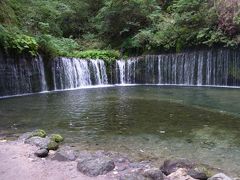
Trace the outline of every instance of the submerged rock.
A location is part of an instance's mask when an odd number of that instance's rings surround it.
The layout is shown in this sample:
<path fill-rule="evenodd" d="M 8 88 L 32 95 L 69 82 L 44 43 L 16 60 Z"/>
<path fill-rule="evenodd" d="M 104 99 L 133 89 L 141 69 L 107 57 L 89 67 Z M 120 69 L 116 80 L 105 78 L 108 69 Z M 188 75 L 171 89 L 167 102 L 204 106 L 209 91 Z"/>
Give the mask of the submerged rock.
<path fill-rule="evenodd" d="M 79 160 L 77 165 L 77 169 L 82 173 L 88 176 L 96 176 L 105 174 L 111 171 L 115 168 L 115 164 L 114 163 L 109 157 L 105 156 L 99 156 L 95 154 L 89 154 L 85 156 L 83 155 L 82 154 Z"/>
<path fill-rule="evenodd" d="M 49 156 L 48 155 L 48 150 L 46 149 L 40 149 L 38 150 L 34 153 L 36 156 L 41 158 Z"/>
<path fill-rule="evenodd" d="M 62 148 L 61 148 L 56 152 L 52 158 L 52 160 L 63 161 L 75 161 L 77 158 L 77 152 L 75 152 L 75 151 L 70 148 L 72 147 L 67 146 Z"/>
<path fill-rule="evenodd" d="M 208 179 L 209 180 L 234 180 L 223 173 L 219 173 L 215 175 Z"/>

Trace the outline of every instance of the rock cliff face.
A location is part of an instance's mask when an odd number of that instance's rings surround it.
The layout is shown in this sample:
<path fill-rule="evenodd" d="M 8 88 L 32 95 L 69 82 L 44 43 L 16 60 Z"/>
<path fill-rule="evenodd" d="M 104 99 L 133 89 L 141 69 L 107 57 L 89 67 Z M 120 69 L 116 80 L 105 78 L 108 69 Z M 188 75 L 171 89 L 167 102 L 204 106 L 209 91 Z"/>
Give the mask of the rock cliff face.
<path fill-rule="evenodd" d="M 3 53 L 0 52 L 0 96 L 14 95 L 21 94 L 37 92 L 46 91 L 47 89 L 47 82 L 46 84 L 44 65 L 42 58 L 39 56 L 30 59 L 26 57 L 22 56 L 23 57 L 14 58 L 7 56 Z"/>

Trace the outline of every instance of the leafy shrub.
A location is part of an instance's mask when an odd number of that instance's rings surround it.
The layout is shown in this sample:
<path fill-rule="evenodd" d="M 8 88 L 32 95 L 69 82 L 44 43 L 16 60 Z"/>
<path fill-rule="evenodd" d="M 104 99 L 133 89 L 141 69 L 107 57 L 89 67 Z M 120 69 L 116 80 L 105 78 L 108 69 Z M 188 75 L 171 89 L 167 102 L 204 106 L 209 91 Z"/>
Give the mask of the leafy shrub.
<path fill-rule="evenodd" d="M 75 51 L 72 55 L 75 57 L 89 59 L 87 58 L 92 59 L 102 59 L 106 61 L 116 60 L 116 59 L 120 58 L 120 53 L 119 51 L 109 50 L 88 50 L 86 51 Z"/>
<path fill-rule="evenodd" d="M 38 48 L 38 44 L 35 38 L 31 36 L 26 35 L 15 29 L 10 30 L 9 28 L 5 28 L 4 26 L 0 26 L 0 43 L 3 48 L 7 51 L 13 51 L 19 54 L 25 53 L 29 53 L 33 56 L 35 56 L 37 54 Z"/>
<path fill-rule="evenodd" d="M 49 57 L 50 58 L 56 57 L 58 56 L 71 57 L 73 54 L 73 52 L 79 49 L 79 46 L 77 42 L 72 39 L 68 38 L 57 38 L 53 36 L 49 35 L 42 35 L 37 38 L 40 48 L 39 48 L 41 53 L 43 53 Z"/>

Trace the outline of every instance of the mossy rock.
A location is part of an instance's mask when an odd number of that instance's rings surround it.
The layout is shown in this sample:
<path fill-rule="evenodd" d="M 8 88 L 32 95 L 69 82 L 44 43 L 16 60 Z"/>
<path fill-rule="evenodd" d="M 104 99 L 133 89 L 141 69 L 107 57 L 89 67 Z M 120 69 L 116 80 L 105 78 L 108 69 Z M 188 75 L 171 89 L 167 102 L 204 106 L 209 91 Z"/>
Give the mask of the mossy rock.
<path fill-rule="evenodd" d="M 59 134 L 52 134 L 50 138 L 51 140 L 57 143 L 63 142 L 64 138 Z"/>
<path fill-rule="evenodd" d="M 32 132 L 32 137 L 35 136 L 36 136 L 40 137 L 45 138 L 47 134 L 46 133 L 44 130 L 40 129 L 36 130 Z"/>
<path fill-rule="evenodd" d="M 47 147 L 48 150 L 57 150 L 59 146 L 60 145 L 56 142 L 51 140 L 48 144 Z"/>

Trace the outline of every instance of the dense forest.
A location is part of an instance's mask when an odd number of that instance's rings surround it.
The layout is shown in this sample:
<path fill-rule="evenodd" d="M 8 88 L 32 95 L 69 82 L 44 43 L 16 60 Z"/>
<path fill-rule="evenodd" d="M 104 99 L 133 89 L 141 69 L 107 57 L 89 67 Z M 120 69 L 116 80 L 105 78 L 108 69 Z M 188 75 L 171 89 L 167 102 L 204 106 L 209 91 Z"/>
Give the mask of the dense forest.
<path fill-rule="evenodd" d="M 199 47 L 210 47 L 214 46 L 237 47 L 240 42 L 240 2 L 237 0 L 70 0 L 66 1 L 62 0 L 0 0 L 0 47 L 9 53 L 29 53 L 33 55 L 39 52 L 49 57 L 60 56 L 86 57 L 109 58 L 117 58 L 121 55 L 137 55 L 147 53 L 157 53 L 161 51 L 173 51 L 178 52 L 186 48 Z"/>

